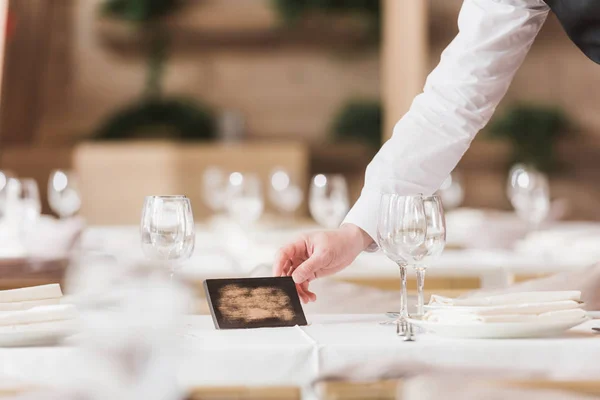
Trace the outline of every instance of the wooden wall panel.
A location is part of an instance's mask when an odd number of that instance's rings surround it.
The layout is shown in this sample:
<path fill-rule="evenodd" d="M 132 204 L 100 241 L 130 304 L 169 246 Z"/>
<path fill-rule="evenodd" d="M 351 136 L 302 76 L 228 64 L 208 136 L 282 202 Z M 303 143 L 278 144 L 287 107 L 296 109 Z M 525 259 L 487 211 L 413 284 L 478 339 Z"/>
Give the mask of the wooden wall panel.
<path fill-rule="evenodd" d="M 70 70 L 70 41 L 72 37 L 72 0 L 10 0 L 9 11 L 15 23 L 15 28 L 12 36 L 6 44 L 3 74 L 4 85 L 2 92 L 0 115 L 0 139 L 4 146 L 33 144 L 45 114 L 54 112 L 64 105 Z"/>

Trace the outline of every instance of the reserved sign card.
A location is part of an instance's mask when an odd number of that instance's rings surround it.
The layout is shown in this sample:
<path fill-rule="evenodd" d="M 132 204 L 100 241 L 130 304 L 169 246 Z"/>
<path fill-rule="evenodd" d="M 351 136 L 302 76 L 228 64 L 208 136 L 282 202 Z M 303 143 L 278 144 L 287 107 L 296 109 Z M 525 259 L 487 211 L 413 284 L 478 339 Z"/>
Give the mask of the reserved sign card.
<path fill-rule="evenodd" d="M 291 277 L 271 277 L 267 278 L 208 279 L 203 283 L 214 324 L 217 329 L 242 329 L 268 327 L 286 327 L 298 325 L 307 325 L 306 320 L 295 285 Z"/>

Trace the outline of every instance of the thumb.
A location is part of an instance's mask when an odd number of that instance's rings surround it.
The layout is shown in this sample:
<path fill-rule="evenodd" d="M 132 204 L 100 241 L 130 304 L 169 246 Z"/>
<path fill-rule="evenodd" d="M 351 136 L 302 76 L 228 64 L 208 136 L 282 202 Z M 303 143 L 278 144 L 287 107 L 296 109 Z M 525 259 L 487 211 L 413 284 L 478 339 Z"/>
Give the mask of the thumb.
<path fill-rule="evenodd" d="M 320 257 L 319 257 L 314 254 L 310 257 L 295 269 L 292 275 L 292 277 L 295 283 L 300 284 L 306 281 L 312 280 L 316 278 L 316 273 L 321 267 Z"/>

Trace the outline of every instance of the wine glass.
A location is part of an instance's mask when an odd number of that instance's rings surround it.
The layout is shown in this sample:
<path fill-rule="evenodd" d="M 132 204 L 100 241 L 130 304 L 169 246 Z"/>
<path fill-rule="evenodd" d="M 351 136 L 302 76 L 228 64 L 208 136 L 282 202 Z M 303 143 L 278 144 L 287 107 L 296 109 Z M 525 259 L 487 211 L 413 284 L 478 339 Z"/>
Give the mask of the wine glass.
<path fill-rule="evenodd" d="M 229 177 L 229 181 L 227 193 L 227 199 L 226 203 L 228 212 L 231 218 L 243 225 L 251 224 L 255 222 L 261 217 L 264 207 L 264 202 L 260 180 L 257 175 L 250 173 L 243 174 L 239 172 L 234 172 Z"/>
<path fill-rule="evenodd" d="M 217 167 L 212 166 L 206 169 L 203 174 L 202 185 L 202 193 L 205 204 L 215 213 L 219 213 L 225 209 L 226 203 L 228 180 L 228 176 L 224 171 Z"/>
<path fill-rule="evenodd" d="M 15 177 L 13 173 L 9 171 L 5 170 L 0 170 L 0 219 L 2 219 L 6 212 L 6 204 L 7 188 L 9 179 Z"/>
<path fill-rule="evenodd" d="M 442 184 L 437 192 L 437 194 L 441 196 L 441 198 L 443 205 L 446 210 L 451 210 L 456 208 L 460 206 L 464 199 L 464 190 L 461 176 L 456 171 L 451 173 L 448 177 Z"/>
<path fill-rule="evenodd" d="M 403 333 L 406 329 L 408 316 L 406 283 L 407 279 L 407 266 L 416 264 L 426 253 L 423 248 L 427 233 L 427 222 L 423 197 L 419 195 L 413 196 L 402 196 L 395 194 L 382 194 L 377 229 L 378 244 L 388 258 L 396 263 L 400 269 L 401 285 L 401 291 L 400 312 L 398 318 L 393 323 L 402 328 Z"/>
<path fill-rule="evenodd" d="M 285 169 L 278 168 L 271 173 L 270 182 L 269 197 L 271 201 L 277 208 L 280 211 L 290 218 L 302 203 L 303 195 L 302 189 L 292 181 L 290 174 Z"/>
<path fill-rule="evenodd" d="M 41 204 L 37 182 L 33 179 L 29 178 L 15 179 L 17 178 L 10 178 L 7 183 L 6 211 L 7 216 L 13 217 L 26 227 L 30 227 L 36 223 L 41 214 Z"/>
<path fill-rule="evenodd" d="M 417 306 L 417 317 L 421 317 L 424 313 L 424 283 L 427 263 L 440 256 L 444 249 L 446 241 L 446 226 L 444 213 L 444 209 L 441 196 L 435 194 L 434 196 L 424 197 L 423 202 L 427 227 L 425 241 L 422 245 L 422 253 L 416 253 L 417 259 L 417 263 L 414 265 L 417 278 L 417 289 L 418 293 Z"/>
<path fill-rule="evenodd" d="M 164 264 L 169 269 L 172 279 L 176 268 L 184 261 L 190 258 L 193 252 L 195 244 L 194 222 L 190 200 L 185 196 L 148 196 L 145 200 L 141 222 L 141 242 L 143 252 L 148 259 Z"/>
<path fill-rule="evenodd" d="M 48 185 L 48 201 L 51 209 L 61 218 L 67 218 L 76 214 L 79 210 L 81 206 L 81 196 L 77 177 L 74 172 L 63 170 L 54 170 L 50 175 Z"/>
<path fill-rule="evenodd" d="M 330 175 L 318 174 L 313 177 L 311 184 L 309 199 L 309 207 L 312 217 L 321 225 L 327 228 L 332 229 L 338 227 L 341 223 L 349 210 L 349 202 L 347 184 L 345 178 L 340 175 Z"/>
<path fill-rule="evenodd" d="M 36 181 L 30 178 L 21 179 L 11 178 L 7 181 L 6 189 L 5 220 L 7 225 L 26 252 L 29 252 L 29 241 L 32 232 L 41 214 L 41 205 L 38 187 Z"/>
<path fill-rule="evenodd" d="M 507 188 L 509 198 L 518 216 L 529 224 L 530 229 L 535 230 L 546 218 L 550 211 L 550 195 L 548 179 L 546 175 L 531 167 L 522 164 L 518 164 L 511 169 L 509 176 Z"/>

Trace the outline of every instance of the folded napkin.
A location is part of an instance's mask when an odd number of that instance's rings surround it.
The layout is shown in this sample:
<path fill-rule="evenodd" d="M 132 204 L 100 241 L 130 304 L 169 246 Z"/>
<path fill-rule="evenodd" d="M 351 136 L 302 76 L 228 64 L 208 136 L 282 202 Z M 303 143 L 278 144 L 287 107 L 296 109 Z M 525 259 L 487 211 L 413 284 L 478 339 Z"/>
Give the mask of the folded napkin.
<path fill-rule="evenodd" d="M 492 295 L 477 295 L 464 298 L 452 298 L 436 295 L 432 295 L 430 300 L 429 305 L 446 306 L 455 306 L 472 307 L 491 306 L 514 305 L 533 303 L 540 303 L 569 301 L 580 302 L 581 295 L 581 291 L 541 291 L 537 292 L 528 292 L 512 293 Z"/>
<path fill-rule="evenodd" d="M 581 307 L 581 303 L 573 300 L 566 300 L 562 301 L 557 301 L 534 303 L 500 305 L 481 307 L 477 307 L 477 312 L 481 315 L 487 316 L 513 314 L 520 314 L 525 315 L 540 314 L 553 311 L 576 309 Z M 461 307 L 445 306 L 443 309 L 444 312 L 465 312 L 465 308 Z"/>
<path fill-rule="evenodd" d="M 65 332 L 72 333 L 77 330 L 78 324 L 76 319 L 68 319 L 64 320 L 51 321 L 27 324 L 10 325 L 6 326 L 0 326 L 0 335 L 12 333 L 39 333 L 41 332 L 50 334 L 59 333 L 64 334 Z"/>
<path fill-rule="evenodd" d="M 62 292 L 59 284 L 47 284 L 49 285 L 44 285 L 0 291 L 0 303 L 7 303 L 26 302 L 38 300 L 59 299 L 62 297 Z"/>
<path fill-rule="evenodd" d="M 68 304 L 58 304 L 60 305 L 55 305 L 35 307 L 28 310 L 20 311 L 0 312 L 0 327 L 5 326 L 41 323 L 64 320 L 68 320 L 77 318 L 77 311 L 74 305 Z"/>
<path fill-rule="evenodd" d="M 12 311 L 25 310 L 30 309 L 35 307 L 52 305 L 61 304 L 61 298 L 56 298 L 52 299 L 48 299 L 16 302 L 0 303 L 0 312 Z"/>
<path fill-rule="evenodd" d="M 562 321 L 573 321 L 585 318 L 586 314 L 584 310 L 578 308 L 572 309 L 546 312 L 539 314 L 496 314 L 488 315 L 478 312 L 448 312 L 445 310 L 436 310 L 427 312 L 423 317 L 423 320 L 439 323 L 450 324 L 475 323 L 496 323 L 519 322 L 542 322 L 551 321 L 555 322 Z"/>

